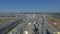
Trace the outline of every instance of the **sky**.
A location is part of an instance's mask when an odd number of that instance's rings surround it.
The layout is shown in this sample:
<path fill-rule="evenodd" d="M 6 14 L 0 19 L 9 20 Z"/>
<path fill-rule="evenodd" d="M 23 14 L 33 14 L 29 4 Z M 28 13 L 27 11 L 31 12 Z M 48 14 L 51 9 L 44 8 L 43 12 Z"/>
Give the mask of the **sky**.
<path fill-rule="evenodd" d="M 60 12 L 60 0 L 0 0 L 0 14 L 1 12 L 4 13 L 13 13 L 26 12 Z"/>

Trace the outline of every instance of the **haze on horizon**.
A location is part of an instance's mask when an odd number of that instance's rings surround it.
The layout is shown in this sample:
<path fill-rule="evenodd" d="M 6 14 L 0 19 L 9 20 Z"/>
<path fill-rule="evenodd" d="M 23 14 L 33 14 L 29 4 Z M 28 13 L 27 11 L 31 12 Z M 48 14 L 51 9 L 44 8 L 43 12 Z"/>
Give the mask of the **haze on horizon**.
<path fill-rule="evenodd" d="M 21 12 L 60 12 L 60 0 L 0 0 L 0 13 L 15 13 L 18 12 L 16 13 Z"/>

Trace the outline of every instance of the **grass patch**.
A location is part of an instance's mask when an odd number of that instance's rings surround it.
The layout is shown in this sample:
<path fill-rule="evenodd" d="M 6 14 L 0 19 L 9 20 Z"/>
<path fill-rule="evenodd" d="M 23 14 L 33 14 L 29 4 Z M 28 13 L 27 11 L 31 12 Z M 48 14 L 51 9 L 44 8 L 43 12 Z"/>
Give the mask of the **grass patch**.
<path fill-rule="evenodd" d="M 10 21 L 12 19 L 0 19 L 0 24 L 4 24 Z"/>

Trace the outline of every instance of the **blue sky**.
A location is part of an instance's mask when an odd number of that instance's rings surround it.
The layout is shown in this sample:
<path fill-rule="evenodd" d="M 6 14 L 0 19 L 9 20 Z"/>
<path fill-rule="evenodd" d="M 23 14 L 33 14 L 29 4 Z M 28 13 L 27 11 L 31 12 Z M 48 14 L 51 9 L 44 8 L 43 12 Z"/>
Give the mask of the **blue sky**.
<path fill-rule="evenodd" d="M 4 13 L 11 12 L 59 12 L 60 10 L 60 0 L 0 0 L 0 12 L 6 12 Z"/>

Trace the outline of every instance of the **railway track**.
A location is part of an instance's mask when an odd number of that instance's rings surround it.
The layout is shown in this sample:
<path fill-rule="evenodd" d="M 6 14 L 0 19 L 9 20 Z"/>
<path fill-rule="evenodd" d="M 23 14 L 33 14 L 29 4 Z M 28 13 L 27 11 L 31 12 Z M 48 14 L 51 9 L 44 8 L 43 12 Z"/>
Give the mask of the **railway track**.
<path fill-rule="evenodd" d="M 22 23 L 22 19 L 19 19 L 14 22 L 11 22 L 13 23 L 9 25 L 4 28 L 3 27 L 0 31 L 0 34 L 5 34 L 15 27 L 16 26 L 21 23 Z"/>

